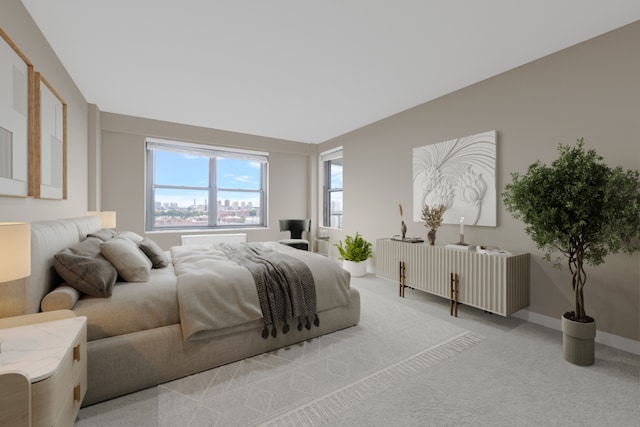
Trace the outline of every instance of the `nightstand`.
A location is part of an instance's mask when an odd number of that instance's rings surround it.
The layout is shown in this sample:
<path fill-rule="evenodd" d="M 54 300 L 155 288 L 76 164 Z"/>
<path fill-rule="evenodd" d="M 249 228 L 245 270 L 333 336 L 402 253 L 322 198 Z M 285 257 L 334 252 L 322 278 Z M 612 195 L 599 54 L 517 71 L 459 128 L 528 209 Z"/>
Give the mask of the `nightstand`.
<path fill-rule="evenodd" d="M 72 426 L 76 418 L 86 391 L 87 369 L 86 317 L 75 317 L 74 313 L 67 310 L 0 319 L 0 426 Z"/>

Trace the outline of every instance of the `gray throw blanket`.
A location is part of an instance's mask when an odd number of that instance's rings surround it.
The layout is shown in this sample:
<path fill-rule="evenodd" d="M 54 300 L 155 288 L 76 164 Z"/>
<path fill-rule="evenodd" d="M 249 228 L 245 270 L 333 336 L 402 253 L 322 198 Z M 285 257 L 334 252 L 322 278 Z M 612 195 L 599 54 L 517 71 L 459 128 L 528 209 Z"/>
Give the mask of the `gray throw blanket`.
<path fill-rule="evenodd" d="M 248 243 L 237 245 L 220 244 L 219 248 L 227 255 L 229 259 L 247 268 L 253 276 L 256 287 L 265 325 L 261 336 L 266 339 L 269 335 L 269 328 L 274 339 L 277 335 L 277 325 L 283 324 L 282 332 L 286 334 L 289 330 L 288 319 L 298 319 L 297 330 L 302 330 L 303 325 L 310 330 L 312 318 L 315 326 L 319 326 L 319 321 L 316 310 L 316 290 L 313 276 L 309 268 L 303 261 L 272 249 Z"/>

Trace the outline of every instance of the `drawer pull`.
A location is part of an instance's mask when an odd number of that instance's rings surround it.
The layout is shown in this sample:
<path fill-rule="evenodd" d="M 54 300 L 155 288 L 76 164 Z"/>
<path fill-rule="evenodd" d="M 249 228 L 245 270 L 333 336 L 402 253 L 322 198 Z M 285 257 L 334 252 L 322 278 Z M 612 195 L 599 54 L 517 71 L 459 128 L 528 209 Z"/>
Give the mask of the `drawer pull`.
<path fill-rule="evenodd" d="M 74 388 L 74 401 L 79 402 L 81 398 L 81 384 L 77 384 Z"/>
<path fill-rule="evenodd" d="M 73 353 L 74 361 L 80 361 L 80 344 L 77 344 L 73 349 Z"/>

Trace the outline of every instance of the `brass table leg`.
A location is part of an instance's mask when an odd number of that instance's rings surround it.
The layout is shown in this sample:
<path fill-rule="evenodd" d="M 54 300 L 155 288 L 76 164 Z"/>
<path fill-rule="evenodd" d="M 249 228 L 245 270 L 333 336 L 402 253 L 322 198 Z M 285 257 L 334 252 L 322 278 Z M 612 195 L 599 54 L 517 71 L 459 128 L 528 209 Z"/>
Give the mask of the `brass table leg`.
<path fill-rule="evenodd" d="M 405 264 L 402 260 L 399 263 L 399 296 L 403 298 L 404 298 L 405 282 Z"/>
<path fill-rule="evenodd" d="M 450 273 L 450 315 L 457 317 L 458 295 L 459 290 L 458 287 L 459 282 L 457 273 Z"/>

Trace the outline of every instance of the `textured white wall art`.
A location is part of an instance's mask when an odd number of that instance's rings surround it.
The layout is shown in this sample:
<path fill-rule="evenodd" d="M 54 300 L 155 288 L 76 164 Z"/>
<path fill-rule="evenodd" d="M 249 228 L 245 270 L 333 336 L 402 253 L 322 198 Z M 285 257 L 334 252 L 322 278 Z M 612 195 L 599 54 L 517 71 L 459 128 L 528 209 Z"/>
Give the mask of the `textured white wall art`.
<path fill-rule="evenodd" d="M 415 222 L 422 222 L 421 213 L 423 207 L 444 204 L 447 208 L 443 218 L 443 224 L 459 224 L 462 217 L 465 225 L 496 226 L 496 208 L 497 204 L 496 193 L 496 130 L 465 137 L 446 141 L 413 149 L 413 181 L 414 185 L 413 216 Z"/>

